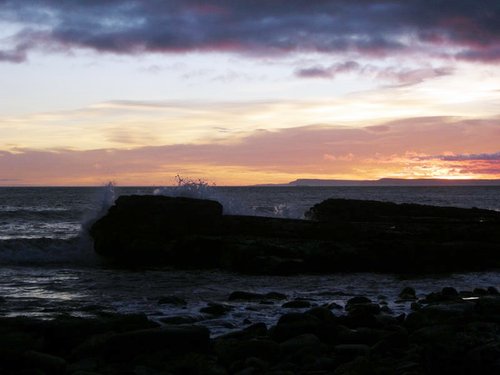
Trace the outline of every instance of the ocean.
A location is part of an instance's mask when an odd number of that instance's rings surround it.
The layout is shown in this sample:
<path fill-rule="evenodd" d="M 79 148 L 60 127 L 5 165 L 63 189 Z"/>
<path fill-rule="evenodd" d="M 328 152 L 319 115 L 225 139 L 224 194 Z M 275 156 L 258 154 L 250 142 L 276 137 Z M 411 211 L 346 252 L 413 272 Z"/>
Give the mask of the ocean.
<path fill-rule="evenodd" d="M 500 187 L 219 187 L 190 185 L 182 187 L 163 188 L 143 187 L 4 187 L 0 188 L 0 316 L 14 316 L 23 315 L 48 319 L 61 314 L 85 317 L 108 313 L 143 313 L 155 321 L 177 316 L 187 316 L 209 327 L 213 335 L 221 334 L 253 322 L 271 324 L 288 309 L 284 309 L 281 302 L 262 304 L 255 302 L 233 303 L 227 301 L 231 291 L 242 290 L 262 293 L 274 291 L 286 294 L 289 300 L 305 297 L 315 306 L 334 302 L 343 307 L 348 297 L 364 295 L 378 301 L 387 301 L 389 308 L 396 314 L 408 312 L 409 302 L 394 302 L 403 287 L 412 285 L 421 296 L 446 286 L 452 286 L 460 290 L 492 286 L 500 288 L 500 271 L 437 275 L 405 279 L 394 275 L 363 273 L 351 273 L 327 275 L 263 276 L 241 275 L 217 271 L 184 271 L 168 269 L 152 269 L 130 270 L 111 268 L 100 260 L 93 252 L 92 243 L 86 232 L 89 224 L 105 212 L 116 196 L 132 194 L 192 195 L 219 200 L 228 214 L 238 214 L 301 218 L 307 209 L 327 198 L 353 198 L 447 206 L 472 207 L 500 210 Z M 204 315 L 198 310 L 212 302 L 232 305 L 232 310 L 220 319 Z M 186 305 L 159 304 L 161 297 L 175 296 L 186 300 Z"/>

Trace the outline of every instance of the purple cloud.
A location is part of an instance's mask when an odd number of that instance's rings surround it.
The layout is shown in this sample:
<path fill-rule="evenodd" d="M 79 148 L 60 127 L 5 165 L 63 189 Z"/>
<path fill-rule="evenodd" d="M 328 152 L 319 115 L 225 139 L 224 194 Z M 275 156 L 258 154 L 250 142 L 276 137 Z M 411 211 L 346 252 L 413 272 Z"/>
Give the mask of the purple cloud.
<path fill-rule="evenodd" d="M 432 158 L 446 161 L 496 161 L 500 162 L 500 152 L 493 153 L 468 154 L 448 155 L 443 155 L 435 156 Z"/>
<path fill-rule="evenodd" d="M 26 50 L 18 46 L 18 47 L 14 48 L 16 49 L 0 51 L 0 63 L 1 61 L 5 62 L 18 63 L 22 62 L 26 60 Z"/>
<path fill-rule="evenodd" d="M 33 41 L 42 42 L 43 48 L 54 49 L 88 48 L 100 52 L 131 54 L 146 52 L 221 51 L 255 54 L 281 54 L 298 51 L 341 52 L 353 51 L 372 56 L 411 51 L 430 44 L 429 54 L 441 52 L 445 46 L 459 47 L 458 58 L 497 62 L 500 58 L 500 7 L 497 0 L 472 1 L 468 0 L 357 0 L 319 0 L 312 3 L 302 0 L 254 0 L 214 0 L 210 1 L 190 0 L 149 0 L 66 1 L 46 0 L 1 0 L 2 13 L 0 19 L 20 24 L 38 31 L 29 35 L 22 31 L 14 37 L 13 46 L 0 48 L 0 61 L 21 62 L 26 58 L 26 45 L 35 48 Z M 318 70 L 309 72 L 310 75 L 322 75 Z"/>
<path fill-rule="evenodd" d="M 400 85 L 407 85 L 416 84 L 428 79 L 452 74 L 453 68 L 443 67 L 436 68 L 432 67 L 428 67 L 413 69 L 406 69 L 393 67 L 385 68 L 381 68 L 374 65 L 361 65 L 354 61 L 345 61 L 347 62 L 337 63 L 326 67 L 316 66 L 300 69 L 295 72 L 295 75 L 301 78 L 312 78 L 333 79 L 339 74 L 352 72 L 356 72 L 387 80 L 396 82 Z"/>
<path fill-rule="evenodd" d="M 297 76 L 303 78 L 334 78 L 337 74 L 342 73 L 346 73 L 360 70 L 360 66 L 357 62 L 353 61 L 346 61 L 346 62 L 334 64 L 328 67 L 322 67 L 318 66 L 309 68 L 299 69 L 296 73 Z"/>

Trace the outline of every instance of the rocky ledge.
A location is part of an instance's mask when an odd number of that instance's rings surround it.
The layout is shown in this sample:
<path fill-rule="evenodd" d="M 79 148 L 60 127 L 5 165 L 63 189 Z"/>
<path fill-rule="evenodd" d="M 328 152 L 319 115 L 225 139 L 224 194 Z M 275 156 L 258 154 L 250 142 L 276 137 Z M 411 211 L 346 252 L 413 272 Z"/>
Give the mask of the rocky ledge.
<path fill-rule="evenodd" d="M 171 374 L 214 375 L 237 374 L 243 375 L 264 374 L 282 375 L 305 374 L 365 375 L 378 374 L 410 375 L 431 374 L 500 374 L 500 296 L 495 288 L 477 289 L 472 292 L 459 292 L 449 287 L 418 299 L 414 289 L 406 286 L 399 298 L 412 301 L 412 313 L 393 316 L 385 304 L 374 302 L 361 295 L 348 300 L 342 312 L 334 304 L 296 309 L 282 316 L 273 327 L 257 322 L 246 322 L 246 328 L 218 337 L 211 337 L 208 328 L 195 325 L 160 325 L 150 321 L 143 315 L 123 315 L 103 314 L 94 318 L 80 318 L 64 316 L 48 321 L 24 317 L 0 318 L 0 374 L 96 375 L 103 374 Z"/>
<path fill-rule="evenodd" d="M 216 201 L 158 196 L 121 196 L 106 215 L 93 224 L 90 230 L 96 252 L 111 263 L 127 266 L 170 266 L 182 268 L 215 268 L 238 272 L 262 274 L 291 274 L 307 272 L 349 272 L 358 271 L 406 273 L 446 272 L 500 268 L 500 213 L 495 211 L 356 200 L 330 199 L 312 207 L 306 214 L 307 220 L 299 220 L 249 216 L 223 215 L 223 207 Z"/>

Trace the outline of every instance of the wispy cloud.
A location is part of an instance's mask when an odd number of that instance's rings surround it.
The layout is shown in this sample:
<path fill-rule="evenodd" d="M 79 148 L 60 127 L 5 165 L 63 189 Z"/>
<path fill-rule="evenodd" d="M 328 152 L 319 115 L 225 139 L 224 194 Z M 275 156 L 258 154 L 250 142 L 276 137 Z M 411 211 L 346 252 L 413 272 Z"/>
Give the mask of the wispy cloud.
<path fill-rule="evenodd" d="M 381 67 L 371 64 L 362 65 L 355 61 L 344 61 L 346 62 L 336 63 L 329 66 L 325 66 L 317 65 L 306 68 L 302 68 L 295 71 L 295 75 L 301 78 L 311 78 L 334 79 L 340 74 L 355 73 L 365 76 L 381 79 L 387 81 L 394 82 L 401 85 L 408 85 L 420 83 L 428 79 L 440 77 L 452 74 L 454 70 L 452 67 L 440 67 L 424 66 L 416 68 L 386 67 Z"/>
<path fill-rule="evenodd" d="M 355 71 L 359 71 L 361 68 L 357 62 L 353 61 L 345 61 L 347 62 L 337 63 L 327 67 L 317 66 L 306 68 L 300 69 L 296 71 L 296 75 L 303 78 L 333 78 L 337 75 L 343 73 L 347 73 Z"/>

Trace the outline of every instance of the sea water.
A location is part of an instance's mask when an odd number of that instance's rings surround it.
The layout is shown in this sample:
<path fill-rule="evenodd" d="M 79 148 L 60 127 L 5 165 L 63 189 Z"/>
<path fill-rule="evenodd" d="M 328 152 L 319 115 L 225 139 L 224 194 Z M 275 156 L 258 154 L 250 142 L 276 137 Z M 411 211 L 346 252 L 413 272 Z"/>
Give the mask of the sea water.
<path fill-rule="evenodd" d="M 500 272 L 483 272 L 428 276 L 411 279 L 403 279 L 395 275 L 349 273 L 328 275 L 262 276 L 241 275 L 218 271 L 183 271 L 167 269 L 129 270 L 108 268 L 94 253 L 87 229 L 91 222 L 104 213 L 118 195 L 141 194 L 187 195 L 218 200 L 223 204 L 225 213 L 268 216 L 301 218 L 307 209 L 327 198 L 354 198 L 448 206 L 471 207 L 500 210 L 500 187 L 207 187 L 200 189 L 133 187 L 117 187 L 109 186 L 99 188 L 0 188 L 0 316 L 28 315 L 43 318 L 50 318 L 62 313 L 77 316 L 92 316 L 107 312 L 130 313 L 144 313 L 154 320 L 179 315 L 190 316 L 208 326 L 213 334 L 220 334 L 252 322 L 274 323 L 278 316 L 289 310 L 281 307 L 282 303 L 262 304 L 257 302 L 233 303 L 226 301 L 231 291 L 242 290 L 263 293 L 274 291 L 286 294 L 288 299 L 305 298 L 317 305 L 334 302 L 343 306 L 348 298 L 358 295 L 365 295 L 376 301 L 387 301 L 395 314 L 409 311 L 407 302 L 396 303 L 398 293 L 405 286 L 413 286 L 421 296 L 446 286 L 452 286 L 460 290 L 469 290 L 476 287 L 500 286 Z M 231 304 L 234 308 L 228 315 L 218 318 L 202 315 L 198 310 L 211 302 Z M 187 301 L 185 306 L 162 305 L 157 302 L 164 296 L 177 296 Z"/>

